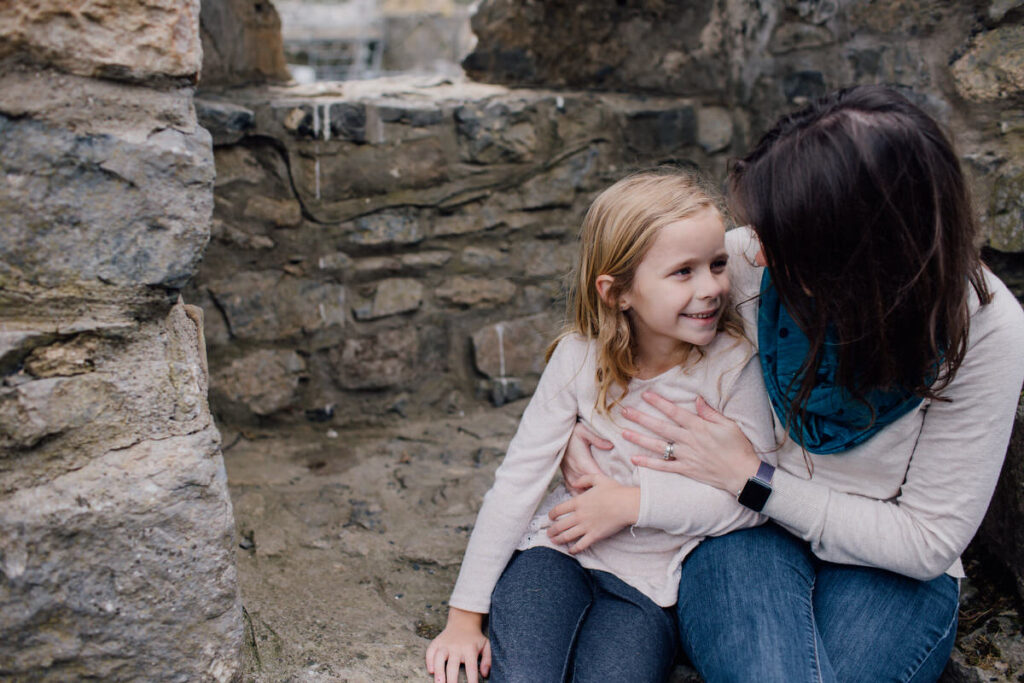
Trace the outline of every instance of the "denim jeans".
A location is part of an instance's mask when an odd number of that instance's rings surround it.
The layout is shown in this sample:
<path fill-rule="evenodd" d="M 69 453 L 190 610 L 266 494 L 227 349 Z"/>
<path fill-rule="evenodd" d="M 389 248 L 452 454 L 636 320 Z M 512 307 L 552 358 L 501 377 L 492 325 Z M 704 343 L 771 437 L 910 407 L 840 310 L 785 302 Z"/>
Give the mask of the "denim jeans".
<path fill-rule="evenodd" d="M 607 683 L 611 681 L 658 682 L 665 680 L 674 660 L 676 637 L 672 610 L 657 606 L 652 600 L 610 573 L 583 568 L 574 558 L 547 548 L 533 548 L 514 555 L 492 592 L 489 633 L 492 650 L 491 682 L 557 683 L 566 681 Z"/>
<path fill-rule="evenodd" d="M 806 543 L 771 523 L 706 540 L 684 561 L 677 609 L 682 647 L 707 682 L 832 682 L 935 681 L 940 675 L 952 649 L 956 633 L 959 581 L 947 575 L 924 582 L 880 569 L 835 564 L 816 559 Z"/>

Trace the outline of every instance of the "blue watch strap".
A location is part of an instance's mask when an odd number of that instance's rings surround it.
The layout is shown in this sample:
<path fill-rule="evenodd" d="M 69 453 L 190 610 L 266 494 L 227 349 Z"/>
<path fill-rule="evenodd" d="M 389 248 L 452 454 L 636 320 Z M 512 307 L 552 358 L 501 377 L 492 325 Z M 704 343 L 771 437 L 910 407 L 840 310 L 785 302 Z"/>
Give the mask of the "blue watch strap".
<path fill-rule="evenodd" d="M 759 480 L 770 485 L 776 468 L 772 465 L 766 462 L 762 461 L 755 476 Z"/>

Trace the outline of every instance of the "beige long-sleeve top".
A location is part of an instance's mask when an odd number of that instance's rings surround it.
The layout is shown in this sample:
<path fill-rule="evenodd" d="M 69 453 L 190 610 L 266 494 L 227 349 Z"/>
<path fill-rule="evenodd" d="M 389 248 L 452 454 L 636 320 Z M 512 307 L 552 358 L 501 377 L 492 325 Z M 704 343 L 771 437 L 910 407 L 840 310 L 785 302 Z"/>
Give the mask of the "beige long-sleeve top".
<path fill-rule="evenodd" d="M 930 579 L 945 573 L 961 578 L 964 572 L 959 558 L 982 521 L 999 475 L 1024 377 L 1024 314 L 1018 301 L 994 275 L 986 271 L 987 284 L 994 297 L 991 303 L 981 307 L 972 289 L 970 296 L 971 323 L 967 353 L 956 377 L 941 393 L 948 401 L 927 401 L 865 442 L 840 455 L 812 455 L 813 477 L 808 473 L 800 447 L 790 437 L 777 453 L 778 469 L 773 480 L 774 491 L 762 512 L 797 536 L 809 542 L 815 555 L 830 562 L 878 567 L 919 579 Z M 726 234 L 733 301 L 742 302 L 758 294 L 763 269 L 752 264 L 758 245 L 750 229 L 740 228 Z M 668 527 L 689 515 L 689 510 L 668 496 L 659 496 L 647 523 Z M 757 301 L 739 305 L 748 337 L 757 340 Z M 781 443 L 786 433 L 775 415 L 775 436 Z"/>
<path fill-rule="evenodd" d="M 676 603 L 681 561 L 705 535 L 716 535 L 762 522 L 764 518 L 739 505 L 733 495 L 680 476 L 632 466 L 629 457 L 639 449 L 621 437 L 622 428 L 643 429 L 621 418 L 621 407 L 614 408 L 609 417 L 596 411 L 596 343 L 572 334 L 562 339 L 547 365 L 480 510 L 450 603 L 454 607 L 481 613 L 489 612 L 491 592 L 514 550 L 543 546 L 567 553 L 567 548 L 551 543 L 545 531 L 551 524 L 546 513 L 569 495 L 561 485 L 545 497 L 578 416 L 592 431 L 614 443 L 614 450 L 594 453 L 603 471 L 622 484 L 641 487 L 641 506 L 638 524 L 597 543 L 575 556 L 583 567 L 611 572 L 664 607 Z M 631 381 L 622 405 L 651 411 L 640 395 L 651 388 L 671 400 L 694 410 L 697 395 L 738 423 L 755 445 L 772 444 L 770 409 L 761 379 L 759 363 L 749 343 L 720 333 L 706 348 L 704 357 L 687 368 L 675 368 L 651 379 Z M 688 511 L 664 524 L 651 523 L 654 499 L 673 497 L 675 508 Z"/>

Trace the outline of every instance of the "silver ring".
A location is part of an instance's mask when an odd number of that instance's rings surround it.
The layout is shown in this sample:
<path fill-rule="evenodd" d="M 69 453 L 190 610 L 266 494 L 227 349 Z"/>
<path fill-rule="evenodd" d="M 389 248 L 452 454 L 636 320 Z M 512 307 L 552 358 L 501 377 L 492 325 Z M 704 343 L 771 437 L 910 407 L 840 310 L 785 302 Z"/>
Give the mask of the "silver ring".
<path fill-rule="evenodd" d="M 662 457 L 663 460 L 668 461 L 675 460 L 674 451 L 674 442 L 667 441 Z"/>

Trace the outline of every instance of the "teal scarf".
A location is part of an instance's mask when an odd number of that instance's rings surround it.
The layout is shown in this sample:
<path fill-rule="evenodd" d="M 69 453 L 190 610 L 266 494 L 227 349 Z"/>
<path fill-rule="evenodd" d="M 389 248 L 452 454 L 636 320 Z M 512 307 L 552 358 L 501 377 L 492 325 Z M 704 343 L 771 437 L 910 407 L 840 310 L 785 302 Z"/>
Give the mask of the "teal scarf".
<path fill-rule="evenodd" d="M 908 390 L 871 390 L 864 395 L 866 403 L 855 400 L 848 391 L 835 383 L 838 361 L 834 329 L 826 333 L 822 361 L 817 371 L 817 381 L 810 395 L 803 418 L 794 418 L 794 424 L 788 425 L 789 434 L 809 452 L 817 454 L 840 454 L 867 440 L 879 431 L 918 406 L 923 400 Z M 758 349 L 767 391 L 776 415 L 782 420 L 786 418 L 800 382 L 797 374 L 809 350 L 809 341 L 784 307 L 765 268 L 762 280 L 758 319 Z M 872 423 L 872 407 L 876 416 Z"/>

